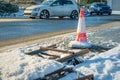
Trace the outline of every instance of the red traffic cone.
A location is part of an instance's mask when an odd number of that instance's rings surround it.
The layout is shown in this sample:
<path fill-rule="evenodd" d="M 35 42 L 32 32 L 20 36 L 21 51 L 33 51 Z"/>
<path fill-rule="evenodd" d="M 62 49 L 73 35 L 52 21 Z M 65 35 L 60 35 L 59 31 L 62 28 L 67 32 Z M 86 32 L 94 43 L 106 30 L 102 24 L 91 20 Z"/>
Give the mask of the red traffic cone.
<path fill-rule="evenodd" d="M 82 8 L 80 12 L 80 15 L 78 25 L 77 32 L 76 41 L 83 42 L 87 42 L 86 32 L 86 28 L 85 25 L 86 27 L 85 23 L 84 14 L 84 9 Z"/>
<path fill-rule="evenodd" d="M 77 31 L 77 35 L 75 41 L 71 41 L 69 44 L 69 47 L 78 48 L 87 48 L 91 46 L 87 41 L 86 30 L 85 20 L 84 15 L 84 8 L 81 8 L 80 13 L 78 24 Z"/>

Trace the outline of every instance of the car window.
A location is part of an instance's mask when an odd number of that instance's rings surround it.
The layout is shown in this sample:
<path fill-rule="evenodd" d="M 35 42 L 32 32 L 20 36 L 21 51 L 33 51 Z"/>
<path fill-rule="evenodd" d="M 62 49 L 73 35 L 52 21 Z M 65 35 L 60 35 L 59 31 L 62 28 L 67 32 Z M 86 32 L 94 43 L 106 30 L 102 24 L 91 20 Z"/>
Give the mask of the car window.
<path fill-rule="evenodd" d="M 70 5 L 74 3 L 71 1 L 63 1 L 64 6 L 65 5 Z"/>
<path fill-rule="evenodd" d="M 40 4 L 45 5 L 49 5 L 54 2 L 51 0 L 47 1 L 47 0 L 44 1 Z"/>
<path fill-rule="evenodd" d="M 52 3 L 52 6 L 59 6 L 63 5 L 61 1 L 56 1 Z"/>
<path fill-rule="evenodd" d="M 106 6 L 106 4 L 98 4 L 96 5 L 101 7 L 102 6 Z"/>

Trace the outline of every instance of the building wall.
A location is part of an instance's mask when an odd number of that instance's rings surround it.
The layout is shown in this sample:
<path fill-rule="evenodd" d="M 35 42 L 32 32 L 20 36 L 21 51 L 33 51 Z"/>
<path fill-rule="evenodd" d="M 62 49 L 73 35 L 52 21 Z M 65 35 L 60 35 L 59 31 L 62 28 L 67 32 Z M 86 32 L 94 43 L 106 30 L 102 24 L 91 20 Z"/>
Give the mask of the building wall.
<path fill-rule="evenodd" d="M 112 14 L 120 14 L 120 0 L 107 0 L 108 4 L 112 9 Z"/>
<path fill-rule="evenodd" d="M 115 10 L 119 10 L 120 12 L 120 0 L 112 0 L 112 9 Z"/>

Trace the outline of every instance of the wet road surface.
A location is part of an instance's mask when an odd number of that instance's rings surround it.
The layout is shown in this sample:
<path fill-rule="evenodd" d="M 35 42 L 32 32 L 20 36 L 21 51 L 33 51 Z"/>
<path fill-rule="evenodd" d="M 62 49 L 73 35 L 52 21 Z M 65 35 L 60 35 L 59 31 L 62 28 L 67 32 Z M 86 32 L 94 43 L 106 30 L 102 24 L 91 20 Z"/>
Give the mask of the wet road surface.
<path fill-rule="evenodd" d="M 0 40 L 5 40 L 18 38 L 28 36 L 39 34 L 41 34 L 51 32 L 57 32 L 63 30 L 73 29 L 77 28 L 78 20 L 72 20 L 68 18 L 62 19 L 54 18 L 52 18 L 47 20 L 37 19 L 0 19 Z M 106 16 L 91 16 L 85 17 L 86 24 L 87 28 L 89 26 L 96 26 L 97 28 L 97 25 L 110 22 L 115 21 L 120 21 L 120 16 L 118 15 L 117 17 L 116 15 L 110 16 L 104 15 Z"/>

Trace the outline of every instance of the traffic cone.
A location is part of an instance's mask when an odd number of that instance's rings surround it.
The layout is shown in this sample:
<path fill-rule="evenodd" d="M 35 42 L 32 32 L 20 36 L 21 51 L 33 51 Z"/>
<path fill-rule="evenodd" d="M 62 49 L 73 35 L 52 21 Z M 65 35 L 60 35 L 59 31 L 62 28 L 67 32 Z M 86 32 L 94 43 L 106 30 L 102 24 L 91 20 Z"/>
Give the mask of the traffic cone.
<path fill-rule="evenodd" d="M 86 29 L 85 21 L 84 14 L 84 8 L 81 8 L 79 18 L 77 30 L 77 35 L 75 41 L 71 41 L 69 44 L 69 47 L 76 48 L 87 48 L 91 46 L 91 44 L 87 42 Z"/>

